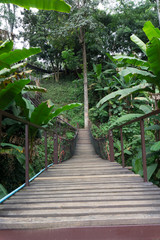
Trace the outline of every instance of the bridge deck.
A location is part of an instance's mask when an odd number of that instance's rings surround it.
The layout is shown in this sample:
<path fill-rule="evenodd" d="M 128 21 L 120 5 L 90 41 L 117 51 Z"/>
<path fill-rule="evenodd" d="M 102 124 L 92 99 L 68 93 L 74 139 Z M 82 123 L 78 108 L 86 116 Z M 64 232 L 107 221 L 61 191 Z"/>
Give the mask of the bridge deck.
<path fill-rule="evenodd" d="M 0 206 L 0 229 L 43 229 L 47 228 L 54 229 L 93 226 L 136 225 L 155 224 L 160 224 L 160 189 L 157 187 L 148 183 L 144 183 L 142 178 L 127 169 L 123 169 L 118 163 L 111 163 L 96 156 L 90 142 L 87 130 L 80 130 L 76 153 L 72 159 L 61 164 L 49 168 L 48 171 L 43 173 L 31 183 L 29 187 L 25 187 L 24 189 L 17 193 Z"/>

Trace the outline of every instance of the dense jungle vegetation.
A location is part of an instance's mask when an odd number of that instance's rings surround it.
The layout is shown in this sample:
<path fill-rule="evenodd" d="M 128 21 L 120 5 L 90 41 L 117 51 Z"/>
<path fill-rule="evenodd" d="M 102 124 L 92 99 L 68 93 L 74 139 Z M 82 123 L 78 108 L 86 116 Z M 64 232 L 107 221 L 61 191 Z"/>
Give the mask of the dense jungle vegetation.
<path fill-rule="evenodd" d="M 87 127 L 90 119 L 92 135 L 97 139 L 103 139 L 103 150 L 106 154 L 106 159 L 109 150 L 106 138 L 109 129 L 150 112 L 160 107 L 160 80 L 160 26 L 159 1 L 151 0 L 132 1 L 124 0 L 118 0 L 111 4 L 107 1 L 94 0 L 82 1 L 75 1 L 69 0 L 59 9 L 53 9 L 59 11 L 47 11 L 38 6 L 36 11 L 20 3 L 24 8 L 1 1 L 1 29 L 4 29 L 4 25 L 9 27 L 0 31 L 0 109 L 31 122 L 51 129 L 58 130 L 58 134 L 67 139 L 73 139 L 75 132 L 64 123 L 60 121 L 56 122 L 55 118 L 59 115 L 63 120 L 68 122 L 75 127 L 79 124 L 80 128 Z M 24 152 L 24 125 L 8 118 L 2 117 L 2 141 L 0 151 L 0 198 L 20 185 L 24 182 L 25 157 Z M 148 179 L 160 186 L 160 162 L 159 158 L 160 148 L 160 115 L 145 119 L 145 134 L 147 157 L 147 167 Z M 134 123 L 130 126 L 123 128 L 124 140 L 124 149 L 126 165 L 131 166 L 133 171 L 143 176 L 141 141 L 139 123 Z M 37 131 L 34 127 L 30 131 L 30 178 L 44 167 L 44 135 L 42 131 Z M 116 160 L 121 163 L 121 147 L 119 130 L 114 130 L 114 146 Z M 53 145 L 52 134 L 49 135 L 48 142 L 49 164 L 53 161 Z M 59 157 L 61 158 L 62 149 L 59 148 Z M 19 49 L 20 40 L 22 46 L 27 48 Z"/>

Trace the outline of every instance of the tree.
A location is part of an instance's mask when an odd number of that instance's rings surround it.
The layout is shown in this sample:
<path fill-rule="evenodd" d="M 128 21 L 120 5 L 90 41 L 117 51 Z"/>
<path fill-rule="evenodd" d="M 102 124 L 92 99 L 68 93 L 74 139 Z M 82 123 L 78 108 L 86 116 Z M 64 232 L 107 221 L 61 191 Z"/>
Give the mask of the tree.
<path fill-rule="evenodd" d="M 3 4 L 1 7 L 1 13 L 0 18 L 5 20 L 6 22 L 6 26 L 10 29 L 6 29 L 8 33 L 8 38 L 13 40 L 14 38 L 14 34 L 13 32 L 16 25 L 17 20 L 16 18 L 16 14 L 17 6 L 12 4 Z"/>
<path fill-rule="evenodd" d="M 42 59 L 43 63 L 47 69 L 51 70 L 54 74 L 56 81 L 59 81 L 59 72 L 62 68 L 62 64 L 63 60 L 62 56 L 62 52 L 65 48 L 69 48 L 74 47 L 74 36 L 70 34 L 66 33 L 64 25 L 68 17 L 66 14 L 62 14 L 60 13 L 43 11 L 41 10 L 36 13 L 30 12 L 32 11 L 24 10 L 23 26 L 24 30 L 23 36 L 25 41 L 29 41 L 30 46 L 41 46 L 42 52 L 36 58 Z M 35 59 L 32 60 L 35 62 Z"/>
<path fill-rule="evenodd" d="M 84 127 L 88 129 L 89 119 L 89 109 L 88 92 L 88 88 L 87 69 L 87 61 L 86 42 L 86 33 L 89 29 L 93 29 L 92 30 L 96 28 L 96 20 L 94 17 L 93 13 L 97 6 L 100 1 L 96 1 L 88 0 L 90 1 L 82 0 L 78 0 L 76 1 L 71 1 L 71 5 L 73 6 L 73 11 L 72 11 L 68 20 L 72 24 L 68 26 L 68 30 L 73 29 L 77 32 L 76 33 L 79 39 L 79 42 L 81 46 L 83 59 L 83 68 L 84 88 Z"/>
<path fill-rule="evenodd" d="M 157 12 L 158 18 L 159 26 L 160 28 L 160 7 L 159 0 L 156 0 L 157 8 Z"/>

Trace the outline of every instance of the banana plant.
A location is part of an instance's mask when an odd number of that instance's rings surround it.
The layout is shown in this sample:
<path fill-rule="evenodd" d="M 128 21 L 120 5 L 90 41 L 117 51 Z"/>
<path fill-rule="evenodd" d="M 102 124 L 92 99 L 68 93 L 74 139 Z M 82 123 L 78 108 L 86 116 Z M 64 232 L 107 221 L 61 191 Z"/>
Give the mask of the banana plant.
<path fill-rule="evenodd" d="M 144 88 L 144 91 L 151 92 L 153 92 L 151 88 L 153 84 L 156 88 L 157 86 L 160 91 L 160 80 L 159 82 L 160 74 L 160 31 L 159 29 L 154 27 L 152 23 L 149 21 L 144 24 L 143 30 L 148 38 L 149 42 L 146 44 L 140 39 L 135 35 L 132 35 L 131 38 L 132 41 L 139 46 L 139 47 L 146 56 L 148 59 L 148 61 L 145 61 L 137 57 L 134 56 L 118 55 L 111 58 L 115 61 L 120 62 L 120 67 L 124 68 L 119 70 L 119 75 L 125 77 L 127 76 L 136 77 L 140 80 L 138 81 L 144 81 L 145 79 L 148 89 Z M 111 96 L 106 95 L 104 98 L 99 101 L 98 106 L 102 105 L 103 104 L 110 99 Z M 126 90 L 125 89 L 121 91 L 117 93 L 111 94 L 116 96 L 118 94 L 122 96 L 123 96 L 123 92 L 124 90 L 124 95 Z M 127 89 L 130 95 L 134 92 L 134 88 L 130 89 Z M 143 88 L 138 88 L 140 89 L 136 91 L 141 91 L 142 89 Z M 120 99 L 122 99 L 121 96 Z"/>
<path fill-rule="evenodd" d="M 21 61 L 32 55 L 39 53 L 41 50 L 40 48 L 20 49 L 22 50 L 18 49 L 12 51 L 13 45 L 13 41 L 6 40 L 0 47 L 0 109 L 5 110 L 11 102 L 15 99 L 17 95 L 21 93 L 22 90 L 29 91 L 41 91 L 46 91 L 45 89 L 41 89 L 35 86 L 29 86 L 30 80 L 22 77 L 25 77 L 25 72 L 17 73 L 18 69 L 25 66 L 26 63 L 23 63 L 17 64 L 17 62 Z M 15 74 L 10 77 L 9 78 L 10 74 Z"/>

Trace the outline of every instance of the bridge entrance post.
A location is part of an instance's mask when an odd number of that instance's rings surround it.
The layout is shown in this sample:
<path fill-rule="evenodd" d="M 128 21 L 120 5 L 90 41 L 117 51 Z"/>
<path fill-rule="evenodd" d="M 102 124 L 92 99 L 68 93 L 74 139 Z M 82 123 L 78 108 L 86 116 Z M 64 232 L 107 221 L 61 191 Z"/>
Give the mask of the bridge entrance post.
<path fill-rule="evenodd" d="M 25 126 L 25 182 L 26 186 L 29 186 L 29 126 L 27 123 Z"/>
<path fill-rule="evenodd" d="M 54 134 L 54 164 L 58 164 L 58 138 L 57 134 Z"/>
<path fill-rule="evenodd" d="M 125 167 L 125 163 L 124 154 L 123 141 L 123 135 L 122 126 L 120 129 L 121 143 L 121 153 L 122 159 L 122 163 L 123 169 Z"/>
<path fill-rule="evenodd" d="M 44 132 L 45 138 L 45 170 L 47 170 L 47 164 L 48 166 L 47 161 L 47 132 L 46 131 Z"/>
<path fill-rule="evenodd" d="M 110 157 L 110 161 L 113 162 L 114 162 L 115 158 L 114 160 L 114 151 L 113 138 L 113 134 L 112 130 L 109 130 L 109 145 Z"/>
<path fill-rule="evenodd" d="M 148 181 L 147 176 L 147 169 L 146 156 L 145 141 L 144 125 L 144 121 L 142 118 L 140 121 L 141 135 L 142 152 L 143 167 L 144 181 L 145 182 L 147 182 Z"/>

